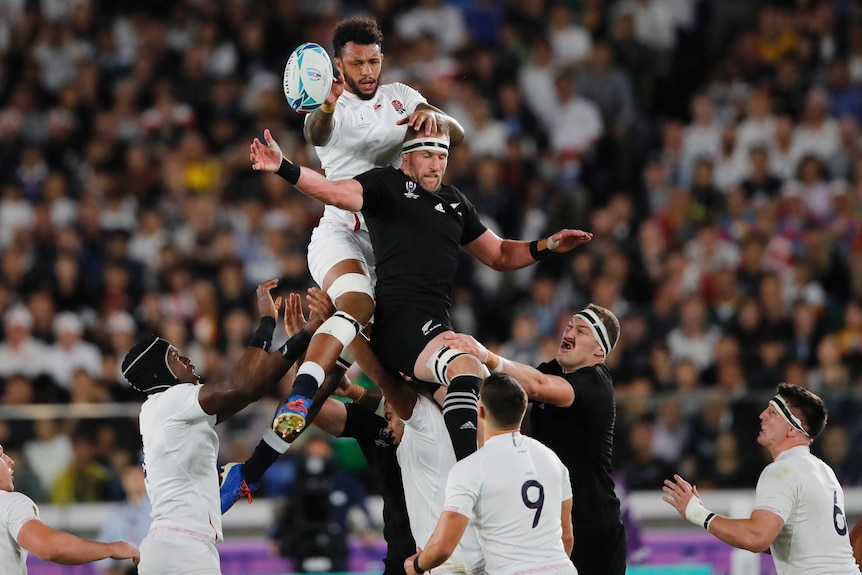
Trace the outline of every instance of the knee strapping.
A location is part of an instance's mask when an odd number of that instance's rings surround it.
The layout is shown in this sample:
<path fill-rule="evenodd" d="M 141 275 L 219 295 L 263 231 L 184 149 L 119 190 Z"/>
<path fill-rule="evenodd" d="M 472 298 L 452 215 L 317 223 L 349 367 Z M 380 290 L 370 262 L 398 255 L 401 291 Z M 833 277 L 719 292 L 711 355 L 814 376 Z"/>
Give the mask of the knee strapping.
<path fill-rule="evenodd" d="M 337 311 L 320 326 L 315 334 L 320 333 L 328 334 L 336 338 L 342 345 L 345 349 L 349 345 L 362 328 L 362 326 L 358 321 L 348 314 L 341 311 Z"/>
<path fill-rule="evenodd" d="M 349 292 L 362 293 L 367 294 L 373 301 L 374 297 L 374 291 L 372 282 L 366 275 L 355 273 L 347 273 L 340 276 L 334 280 L 326 292 L 334 303 L 341 295 Z"/>
<path fill-rule="evenodd" d="M 432 371 L 436 382 L 446 386 L 450 385 L 450 380 L 446 374 L 448 367 L 457 357 L 470 354 L 444 346 L 437 350 L 428 361 L 426 365 Z"/>

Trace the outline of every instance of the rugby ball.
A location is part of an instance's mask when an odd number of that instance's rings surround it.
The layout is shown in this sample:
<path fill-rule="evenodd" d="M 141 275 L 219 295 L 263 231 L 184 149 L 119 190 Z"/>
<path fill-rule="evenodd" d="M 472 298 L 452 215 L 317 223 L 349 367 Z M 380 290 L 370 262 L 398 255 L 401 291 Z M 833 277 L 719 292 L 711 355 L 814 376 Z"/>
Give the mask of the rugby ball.
<path fill-rule="evenodd" d="M 324 48 L 317 44 L 308 42 L 298 46 L 291 54 L 285 67 L 283 79 L 283 87 L 285 96 L 290 107 L 297 112 L 311 112 L 320 107 L 328 96 L 332 86 L 333 76 L 333 67 L 329 56 Z"/>

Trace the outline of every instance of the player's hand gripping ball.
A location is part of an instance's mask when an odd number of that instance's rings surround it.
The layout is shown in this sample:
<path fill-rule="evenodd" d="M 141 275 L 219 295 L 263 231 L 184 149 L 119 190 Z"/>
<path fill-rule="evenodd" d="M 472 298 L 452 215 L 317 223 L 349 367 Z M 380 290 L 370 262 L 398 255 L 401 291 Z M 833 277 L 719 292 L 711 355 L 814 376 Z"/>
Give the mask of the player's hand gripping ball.
<path fill-rule="evenodd" d="M 292 109 L 298 112 L 312 112 L 323 104 L 330 92 L 333 80 L 333 68 L 331 60 L 325 49 L 315 43 L 304 43 L 296 48 L 289 58 L 284 71 L 283 82 L 284 93 L 288 103 Z"/>

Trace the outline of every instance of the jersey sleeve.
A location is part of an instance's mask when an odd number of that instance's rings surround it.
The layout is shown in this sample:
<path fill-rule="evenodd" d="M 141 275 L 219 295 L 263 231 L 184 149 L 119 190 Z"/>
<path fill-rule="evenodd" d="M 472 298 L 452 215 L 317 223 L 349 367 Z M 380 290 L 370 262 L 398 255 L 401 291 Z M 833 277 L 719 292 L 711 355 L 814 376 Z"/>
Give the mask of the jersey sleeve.
<path fill-rule="evenodd" d="M 554 453 L 562 473 L 562 487 L 561 500 L 565 501 L 573 497 L 573 492 L 571 482 L 570 473 L 568 469 Z"/>
<path fill-rule="evenodd" d="M 217 414 L 207 414 L 200 405 L 198 397 L 202 385 L 188 384 L 174 385 L 159 396 L 158 407 L 163 415 L 162 419 L 166 421 L 170 419 L 178 421 L 190 422 L 205 419 L 213 426 L 217 423 Z"/>
<path fill-rule="evenodd" d="M 762 509 L 777 514 L 786 522 L 796 502 L 799 498 L 800 484 L 800 476 L 797 470 L 791 468 L 787 462 L 772 462 L 764 468 L 757 483 L 754 509 Z"/>
<path fill-rule="evenodd" d="M 386 420 L 381 417 L 354 403 L 348 403 L 345 405 L 347 414 L 343 432 L 341 433 L 340 437 L 347 437 L 356 439 L 360 444 L 373 442 L 380 435 L 380 430 L 386 427 Z"/>
<path fill-rule="evenodd" d="M 408 114 L 414 112 L 419 104 L 428 104 L 427 100 L 420 92 L 409 86 L 399 82 L 395 82 L 393 86 L 398 97 L 402 102 Z"/>
<path fill-rule="evenodd" d="M 482 222 L 479 217 L 478 212 L 473 204 L 460 191 L 453 187 L 453 189 L 461 201 L 462 206 L 464 210 L 464 226 L 460 243 L 462 246 L 468 244 L 476 239 L 488 229 Z"/>
<path fill-rule="evenodd" d="M 430 399 L 422 395 L 418 395 L 413 411 L 410 418 L 404 421 L 405 425 L 419 432 L 428 429 L 429 424 L 429 420 L 432 416 L 431 409 L 437 409 L 436 404 Z"/>
<path fill-rule="evenodd" d="M 386 174 L 390 171 L 385 168 L 376 168 L 353 177 L 362 185 L 363 193 L 363 199 L 362 212 L 373 211 L 381 209 L 385 204 L 385 190 Z"/>
<path fill-rule="evenodd" d="M 475 505 L 478 500 L 480 492 L 480 478 L 473 467 L 466 461 L 462 461 L 455 464 L 450 471 L 446 485 L 444 505 L 443 510 L 459 513 L 474 522 L 475 519 Z"/>
<path fill-rule="evenodd" d="M 0 505 L 0 523 L 8 532 L 12 538 L 16 541 L 19 533 L 24 524 L 32 520 L 39 520 L 38 506 L 31 499 L 22 493 L 12 492 L 3 497 L 3 505 Z"/>

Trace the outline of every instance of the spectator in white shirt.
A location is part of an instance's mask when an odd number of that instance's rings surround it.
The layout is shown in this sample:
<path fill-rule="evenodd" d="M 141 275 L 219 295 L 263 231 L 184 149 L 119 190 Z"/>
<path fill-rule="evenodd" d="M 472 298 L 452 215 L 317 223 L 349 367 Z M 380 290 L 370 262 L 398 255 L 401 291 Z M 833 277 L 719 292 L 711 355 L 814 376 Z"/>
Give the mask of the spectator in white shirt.
<path fill-rule="evenodd" d="M 81 320 L 76 314 L 69 312 L 61 312 L 55 318 L 54 323 L 55 343 L 49 347 L 49 353 L 51 360 L 47 367 L 49 374 L 57 385 L 65 389 L 69 389 L 73 375 L 77 370 L 82 369 L 94 377 L 98 377 L 100 373 L 102 356 L 97 346 L 82 339 L 83 325 Z"/>
<path fill-rule="evenodd" d="M 22 374 L 32 378 L 44 373 L 47 366 L 45 361 L 47 349 L 47 345 L 32 336 L 33 317 L 27 308 L 22 305 L 15 305 L 3 317 L 5 340 L 0 344 L 0 377 L 4 378 L 14 374 Z"/>

